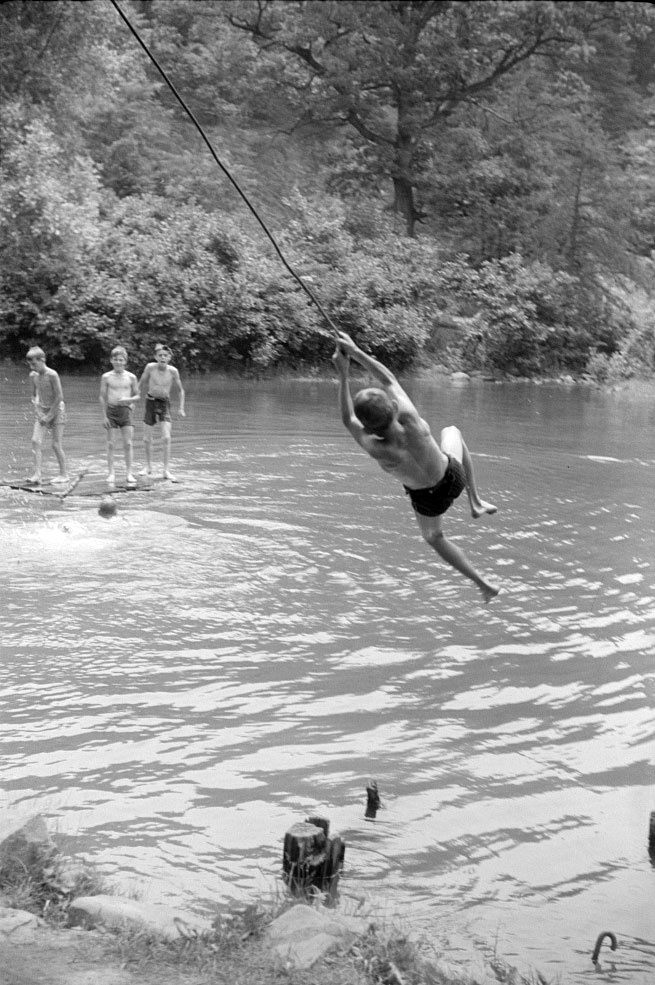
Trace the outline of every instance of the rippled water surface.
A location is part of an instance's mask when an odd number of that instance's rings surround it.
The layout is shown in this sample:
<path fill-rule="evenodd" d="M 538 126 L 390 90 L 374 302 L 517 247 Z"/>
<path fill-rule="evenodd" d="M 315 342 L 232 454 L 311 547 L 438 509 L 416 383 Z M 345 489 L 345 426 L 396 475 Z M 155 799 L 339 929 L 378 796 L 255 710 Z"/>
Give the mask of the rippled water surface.
<path fill-rule="evenodd" d="M 655 621 L 655 406 L 651 397 L 572 388 L 419 382 L 407 386 L 434 427 L 459 423 L 474 454 L 482 495 L 498 503 L 499 514 L 473 522 L 458 502 L 446 526 L 476 565 L 503 583 L 502 595 L 486 608 L 470 583 L 443 566 L 423 543 L 403 492 L 354 445 L 338 421 L 333 383 L 236 383 L 208 378 L 188 381 L 188 418 L 174 423 L 174 461 L 180 482 L 117 496 L 119 514 L 109 522 L 97 516 L 98 499 L 73 495 L 64 501 L 0 488 L 3 606 L 0 717 L 0 808 L 12 818 L 40 811 L 51 818 L 67 849 L 93 860 L 124 888 L 138 887 L 147 899 L 203 908 L 275 887 L 285 829 L 311 812 L 325 815 L 347 844 L 342 891 L 382 907 L 387 917 L 436 935 L 453 955 L 466 939 L 568 984 L 599 980 L 589 957 L 598 932 L 612 929 L 620 939 L 617 953 L 603 952 L 605 981 L 646 983 L 655 977 L 655 872 L 647 854 L 648 816 L 655 807 L 653 754 Z M 70 413 L 65 442 L 72 469 L 105 467 L 96 380 L 63 378 Z M 3 476 L 28 475 L 31 419 L 25 376 L 4 370 L 0 416 Z M 374 824 L 363 819 L 368 779 L 377 779 L 384 807 Z"/>

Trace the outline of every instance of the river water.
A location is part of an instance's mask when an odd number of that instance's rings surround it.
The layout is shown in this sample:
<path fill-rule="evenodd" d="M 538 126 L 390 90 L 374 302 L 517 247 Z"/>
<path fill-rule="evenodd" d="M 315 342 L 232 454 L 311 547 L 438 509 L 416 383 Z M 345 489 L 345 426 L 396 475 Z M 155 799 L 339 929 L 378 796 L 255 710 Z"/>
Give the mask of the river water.
<path fill-rule="evenodd" d="M 606 981 L 645 983 L 655 976 L 655 872 L 647 851 L 649 814 L 655 807 L 653 752 L 655 621 L 655 406 L 651 397 L 571 387 L 415 381 L 406 386 L 435 429 L 458 422 L 474 454 L 481 494 L 499 505 L 499 513 L 473 522 L 461 501 L 450 513 L 447 528 L 478 568 L 503 583 L 502 595 L 485 607 L 473 586 L 443 565 L 422 541 L 403 491 L 356 447 L 338 421 L 334 382 L 239 382 L 209 377 L 187 380 L 188 417 L 174 422 L 173 462 L 179 481 L 117 496 L 118 516 L 104 521 L 96 498 L 73 495 L 64 500 L 0 488 L 3 602 L 0 714 L 0 808 L 6 817 L 45 813 L 67 851 L 95 862 L 124 891 L 138 890 L 144 899 L 205 909 L 276 889 L 286 828 L 309 814 L 323 814 L 348 845 L 340 889 L 395 924 L 437 940 L 447 956 L 460 954 L 464 940 L 565 984 L 598 979 L 590 957 L 598 932 L 611 929 L 620 939 L 617 953 L 603 952 Z M 63 378 L 69 413 L 65 445 L 72 470 L 105 468 L 96 379 Z M 4 369 L 0 415 L 3 477 L 29 475 L 31 419 L 26 372 Z M 374 823 L 363 819 L 368 780 L 376 779 L 384 806 Z M 141 435 L 136 433 L 136 459 L 143 463 Z"/>

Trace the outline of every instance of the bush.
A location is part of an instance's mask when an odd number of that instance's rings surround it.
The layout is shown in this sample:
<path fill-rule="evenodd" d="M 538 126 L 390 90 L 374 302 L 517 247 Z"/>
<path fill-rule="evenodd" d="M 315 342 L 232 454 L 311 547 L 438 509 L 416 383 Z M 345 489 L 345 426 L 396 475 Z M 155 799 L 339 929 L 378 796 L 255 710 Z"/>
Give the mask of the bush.
<path fill-rule="evenodd" d="M 595 350 L 586 364 L 586 374 L 600 384 L 614 385 L 635 377 L 650 378 L 655 372 L 655 319 L 651 324 L 636 328 L 629 332 L 621 344 L 619 351 L 611 355 Z"/>
<path fill-rule="evenodd" d="M 70 316 L 74 314 L 81 286 L 94 277 L 93 256 L 103 231 L 99 213 L 101 195 L 99 176 L 90 159 L 65 153 L 47 118 L 22 120 L 18 107 L 3 107 L 2 133 L 4 148 L 1 175 L 3 193 L 0 211 L 0 259 L 4 274 L 0 294 L 0 340 L 6 353 L 16 358 L 31 344 L 39 344 L 55 357 L 66 350 Z"/>
<path fill-rule="evenodd" d="M 590 348 L 601 340 L 611 351 L 620 332 L 616 310 L 609 304 L 603 305 L 601 295 L 583 287 L 577 278 L 539 262 L 525 263 L 519 255 L 514 254 L 501 260 L 484 263 L 479 269 L 473 269 L 463 257 L 445 266 L 442 280 L 460 314 L 474 315 L 473 325 L 466 334 L 459 350 L 464 368 L 494 371 L 516 376 L 540 375 L 551 372 L 583 372 Z"/>

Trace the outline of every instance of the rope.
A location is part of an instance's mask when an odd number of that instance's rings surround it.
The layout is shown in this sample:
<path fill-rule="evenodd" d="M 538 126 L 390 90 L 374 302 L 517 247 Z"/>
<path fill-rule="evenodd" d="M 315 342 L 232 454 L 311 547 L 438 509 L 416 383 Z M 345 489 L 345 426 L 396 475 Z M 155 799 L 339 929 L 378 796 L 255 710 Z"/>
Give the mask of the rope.
<path fill-rule="evenodd" d="M 287 261 L 274 237 L 259 214 L 226 166 L 221 162 L 198 120 L 180 95 L 166 73 L 121 9 L 115 0 L 109 0 L 142 49 L 158 71 L 181 106 L 196 128 L 215 162 L 227 178 L 260 225 L 273 246 L 279 258 L 286 269 L 314 303 L 332 330 L 337 334 L 338 330 L 329 317 L 313 293 Z"/>

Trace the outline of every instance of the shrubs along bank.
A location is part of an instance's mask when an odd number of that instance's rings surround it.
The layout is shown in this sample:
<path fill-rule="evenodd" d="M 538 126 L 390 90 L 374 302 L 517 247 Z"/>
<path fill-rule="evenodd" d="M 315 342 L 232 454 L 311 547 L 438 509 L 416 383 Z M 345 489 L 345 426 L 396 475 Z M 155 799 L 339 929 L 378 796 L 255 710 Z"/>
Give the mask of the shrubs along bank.
<path fill-rule="evenodd" d="M 600 378 L 652 371 L 655 229 L 653 91 L 655 80 L 655 12 L 651 4 L 513 2 L 436 4 L 353 0 L 303 5 L 291 0 L 125 2 L 124 14 L 159 61 L 289 261 L 335 322 L 397 372 L 430 358 L 444 318 L 464 318 L 469 324 L 448 355 L 450 368 L 517 375 L 580 375 L 590 363 Z M 19 359 L 30 344 L 42 345 L 56 369 L 98 372 L 114 344 L 124 344 L 137 364 L 159 340 L 174 346 L 177 364 L 186 369 L 304 370 L 325 364 L 331 336 L 305 292 L 285 270 L 261 227 L 203 145 L 200 136 L 111 4 L 98 0 L 0 3 L 0 267 L 0 356 Z"/>
<path fill-rule="evenodd" d="M 310 902 L 284 895 L 266 903 L 251 904 L 210 920 L 189 912 L 144 903 L 112 894 L 94 870 L 61 854 L 42 817 L 36 817 L 20 827 L 0 825 L 0 968 L 22 967 L 21 982 L 27 967 L 50 972 L 49 985 L 69 985 L 71 972 L 70 958 L 66 951 L 59 974 L 53 952 L 52 933 L 55 929 L 62 940 L 79 933 L 78 927 L 90 928 L 89 937 L 75 937 L 75 966 L 82 968 L 80 941 L 89 943 L 85 953 L 97 985 L 115 985 L 120 969 L 134 970 L 136 977 L 120 978 L 127 984 L 155 981 L 160 985 L 178 985 L 181 974 L 186 985 L 206 985 L 228 981 L 233 985 L 273 985 L 282 979 L 297 985 L 435 985 L 499 985 L 529 985 L 545 979 L 524 976 L 501 960 L 472 955 L 466 965 L 450 963 L 439 956 L 436 942 L 429 947 L 393 930 L 381 931 L 354 900 L 343 897 L 336 907 L 326 908 L 319 897 Z"/>
<path fill-rule="evenodd" d="M 6 357 L 20 361 L 29 345 L 39 344 L 58 370 L 95 372 L 103 368 L 113 345 L 125 345 L 134 364 L 145 362 L 157 341 L 173 347 L 177 365 L 189 371 L 219 370 L 236 372 L 317 371 L 325 366 L 333 350 L 333 334 L 314 304 L 261 241 L 258 232 L 221 215 L 153 196 L 104 201 L 99 187 L 95 189 L 96 214 L 88 216 L 94 197 L 60 217 L 58 236 L 22 258 L 21 277 L 5 277 L 1 291 L 0 348 Z M 398 372 L 439 359 L 454 370 L 478 371 L 497 376 L 549 376 L 590 373 L 602 383 L 655 372 L 655 303 L 644 291 L 608 287 L 602 294 L 583 285 L 579 278 L 516 254 L 474 266 L 466 255 L 445 260 L 436 240 L 401 237 L 381 211 L 364 223 L 336 198 L 310 202 L 297 195 L 280 245 L 335 324 Z M 76 227 L 63 236 L 61 227 L 74 220 Z"/>

